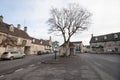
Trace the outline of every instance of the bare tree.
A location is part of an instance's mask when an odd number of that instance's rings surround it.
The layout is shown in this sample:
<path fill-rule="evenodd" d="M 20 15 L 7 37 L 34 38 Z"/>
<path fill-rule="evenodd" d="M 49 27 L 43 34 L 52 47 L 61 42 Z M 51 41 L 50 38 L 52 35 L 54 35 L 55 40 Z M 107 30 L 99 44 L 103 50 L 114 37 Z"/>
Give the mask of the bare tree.
<path fill-rule="evenodd" d="M 69 55 L 69 46 L 70 38 L 76 33 L 83 31 L 87 29 L 89 24 L 90 24 L 90 21 L 91 13 L 86 10 L 82 8 L 77 4 L 68 4 L 70 5 L 66 8 L 59 9 L 55 8 L 52 8 L 51 11 L 51 16 L 48 20 L 48 21 L 51 26 L 51 29 L 50 27 L 49 32 L 55 32 L 57 34 L 62 34 L 62 35 L 64 39 L 64 43 L 66 47 L 66 54 Z"/>

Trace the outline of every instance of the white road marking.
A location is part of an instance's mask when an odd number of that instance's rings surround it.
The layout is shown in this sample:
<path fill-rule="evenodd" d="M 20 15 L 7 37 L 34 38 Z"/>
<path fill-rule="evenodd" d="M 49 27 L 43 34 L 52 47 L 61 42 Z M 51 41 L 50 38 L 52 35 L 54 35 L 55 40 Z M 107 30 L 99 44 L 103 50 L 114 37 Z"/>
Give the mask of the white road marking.
<path fill-rule="evenodd" d="M 31 67 L 35 66 L 36 65 L 32 64 L 30 65 L 28 66 Z"/>
<path fill-rule="evenodd" d="M 113 76 L 110 75 L 101 69 L 91 63 L 89 63 L 91 66 L 92 67 L 96 70 L 95 71 L 99 72 L 98 73 L 98 76 L 99 74 L 102 79 L 103 80 L 115 80 Z M 103 66 L 100 64 L 95 62 L 96 65 Z"/>
<path fill-rule="evenodd" d="M 41 64 L 41 62 L 36 63 L 39 64 Z"/>
<path fill-rule="evenodd" d="M 0 78 L 4 77 L 4 75 L 0 75 Z"/>
<path fill-rule="evenodd" d="M 22 68 L 15 70 L 15 72 L 17 72 L 23 70 L 23 68 Z"/>
<path fill-rule="evenodd" d="M 96 62 L 93 63 L 97 65 L 99 66 L 103 66 L 102 65 Z"/>

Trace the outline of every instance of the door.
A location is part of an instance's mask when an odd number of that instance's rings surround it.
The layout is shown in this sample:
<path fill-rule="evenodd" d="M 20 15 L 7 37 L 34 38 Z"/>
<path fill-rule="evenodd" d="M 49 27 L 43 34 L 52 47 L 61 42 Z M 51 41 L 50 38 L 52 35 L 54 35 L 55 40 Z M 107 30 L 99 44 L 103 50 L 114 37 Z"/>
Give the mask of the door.
<path fill-rule="evenodd" d="M 70 48 L 70 55 L 74 55 L 74 48 Z"/>
<path fill-rule="evenodd" d="M 30 46 L 25 46 L 24 51 L 25 54 L 28 55 L 30 54 Z"/>

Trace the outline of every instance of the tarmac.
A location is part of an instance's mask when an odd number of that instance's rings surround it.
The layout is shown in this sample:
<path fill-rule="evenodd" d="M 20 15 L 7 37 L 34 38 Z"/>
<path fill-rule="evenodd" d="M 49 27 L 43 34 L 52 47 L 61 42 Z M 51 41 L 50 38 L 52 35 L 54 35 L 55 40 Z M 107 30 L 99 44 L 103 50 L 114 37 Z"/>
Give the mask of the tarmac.
<path fill-rule="evenodd" d="M 78 55 L 74 56 L 66 57 L 57 57 L 56 61 L 54 58 L 42 61 L 42 63 L 38 66 L 40 67 L 38 67 L 33 70 L 28 74 L 25 76 L 24 76 L 23 80 L 101 80 L 99 75 L 87 64 L 83 61 L 86 59 L 83 59 Z"/>
<path fill-rule="evenodd" d="M 119 57 L 118 55 L 100 54 L 90 54 L 84 53 L 86 54 L 78 54 L 74 56 L 66 57 L 58 57 L 57 55 L 57 59 L 54 59 L 54 56 L 49 57 L 47 58 L 39 59 L 30 65 L 27 66 L 16 70 L 13 72 L 9 74 L 3 75 L 0 76 L 0 80 L 120 80 L 119 75 Z"/>

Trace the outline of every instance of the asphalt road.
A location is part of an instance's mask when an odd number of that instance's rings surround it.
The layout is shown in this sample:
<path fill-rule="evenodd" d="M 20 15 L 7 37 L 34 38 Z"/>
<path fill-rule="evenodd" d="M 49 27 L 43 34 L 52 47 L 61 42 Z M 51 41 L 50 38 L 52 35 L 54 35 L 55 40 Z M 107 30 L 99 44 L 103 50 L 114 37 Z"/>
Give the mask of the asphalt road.
<path fill-rule="evenodd" d="M 97 73 L 101 78 L 103 80 L 120 80 L 120 55 L 116 55 L 104 54 L 85 54 L 83 55 L 82 53 L 81 58 L 86 61 L 83 61 L 86 63 L 96 71 L 96 75 Z"/>
<path fill-rule="evenodd" d="M 45 55 L 37 55 L 27 56 L 23 58 L 11 60 L 0 60 L 0 77 L 4 75 L 11 74 L 16 71 L 18 70 L 22 70 L 20 69 L 24 68 L 28 66 L 32 66 L 36 64 L 40 64 L 43 60 L 51 58 L 53 58 L 53 54 L 49 54 Z"/>
<path fill-rule="evenodd" d="M 64 59 L 66 58 L 58 58 L 55 62 L 54 59 L 54 54 L 38 56 L 27 56 L 26 58 L 13 60 L 9 61 L 0 61 L 0 80 L 120 80 L 120 75 L 119 77 L 120 71 L 120 55 L 98 54 L 92 54 L 87 53 L 83 54 L 80 54 L 76 56 L 71 57 Z M 40 62 L 44 61 L 47 63 L 42 63 Z"/>

